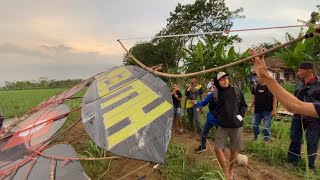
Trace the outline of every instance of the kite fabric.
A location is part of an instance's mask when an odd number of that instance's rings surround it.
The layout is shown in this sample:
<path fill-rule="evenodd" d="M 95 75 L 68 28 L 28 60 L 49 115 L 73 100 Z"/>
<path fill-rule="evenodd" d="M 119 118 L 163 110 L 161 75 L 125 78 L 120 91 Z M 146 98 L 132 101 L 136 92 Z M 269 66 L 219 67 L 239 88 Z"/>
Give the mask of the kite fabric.
<path fill-rule="evenodd" d="M 45 108 L 31 115 L 18 124 L 15 128 L 7 132 L 2 138 L 0 142 L 0 178 L 15 169 L 16 166 L 19 166 L 31 160 L 29 159 L 35 155 L 29 148 L 33 148 L 37 149 L 41 146 L 49 143 L 48 140 L 62 127 L 66 120 L 69 110 L 68 106 L 62 104 L 55 107 Z"/>
<path fill-rule="evenodd" d="M 159 163 L 163 163 L 171 135 L 171 129 L 173 116 L 172 103 L 172 98 L 167 84 L 153 74 L 148 72 L 141 68 L 136 66 L 121 66 L 112 69 L 96 77 L 94 81 L 90 86 L 85 94 L 82 103 L 82 120 L 86 131 L 96 144 L 105 149 L 115 154 L 125 157 Z"/>
<path fill-rule="evenodd" d="M 27 163 L 19 167 L 16 172 L 14 172 L 6 177 L 5 180 L 9 179 L 18 180 L 22 179 L 35 180 L 51 179 L 64 180 L 76 179 L 79 180 L 88 180 L 88 179 L 79 161 L 71 160 L 73 161 L 67 161 L 52 159 L 40 156 L 37 156 L 31 160 Z M 42 153 L 49 156 L 61 156 L 65 157 L 76 158 L 77 154 L 72 146 L 68 144 L 56 144 L 52 146 L 45 149 Z"/>

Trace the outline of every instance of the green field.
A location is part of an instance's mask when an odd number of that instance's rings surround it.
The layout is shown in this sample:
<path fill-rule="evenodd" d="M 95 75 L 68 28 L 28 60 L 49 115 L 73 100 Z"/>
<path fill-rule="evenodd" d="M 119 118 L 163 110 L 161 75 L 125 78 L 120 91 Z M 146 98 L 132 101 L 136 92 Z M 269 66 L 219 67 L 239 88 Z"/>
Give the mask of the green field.
<path fill-rule="evenodd" d="M 18 117 L 29 111 L 35 106 L 42 102 L 59 93 L 63 91 L 65 89 L 38 89 L 34 90 L 26 90 L 4 91 L 0 91 L 0 107 L 3 111 L 4 113 L 5 119 L 9 118 Z"/>
<path fill-rule="evenodd" d="M 290 122 L 280 121 L 273 121 L 272 128 L 272 142 L 265 143 L 261 140 L 255 141 L 252 140 L 252 133 L 245 136 L 245 154 L 253 154 L 254 158 L 273 166 L 280 167 L 300 176 L 305 176 L 305 161 L 302 161 L 299 167 L 295 169 L 287 169 L 285 165 L 287 156 L 287 151 L 290 141 L 289 135 L 290 133 Z M 161 172 L 163 172 L 168 179 L 184 179 L 190 177 L 193 179 L 220 179 L 221 175 L 219 169 L 212 169 L 208 162 L 189 162 L 186 152 L 186 147 L 171 141 L 166 158 L 166 165 L 161 167 Z M 0 92 L 0 106 L 3 110 L 6 118 L 18 117 L 31 110 L 34 106 L 63 91 L 65 89 L 40 89 L 38 90 L 1 91 Z M 83 163 L 82 164 L 89 175 L 95 179 L 102 176 L 111 165 L 111 161 L 102 162 L 98 161 L 97 162 Z M 80 156 L 91 157 L 100 156 L 106 156 L 106 153 L 94 144 L 83 142 L 82 150 L 76 149 Z M 246 132 L 251 132 L 251 126 L 252 114 L 247 114 L 244 122 L 245 122 L 244 128 Z M 81 99 L 77 99 L 66 103 L 71 108 L 79 107 L 81 103 Z M 75 114 L 70 116 L 64 127 L 69 126 L 74 120 L 80 116 L 80 111 Z M 248 103 L 251 97 L 249 92 L 244 93 Z M 309 177 L 315 177 L 320 174 L 307 173 Z M 204 122 L 206 113 L 209 109 L 205 108 L 205 112 L 201 120 Z M 214 139 L 214 131 L 211 131 L 209 138 Z M 82 96 L 86 90 L 84 89 L 76 96 Z M 287 120 L 291 118 L 281 117 L 279 119 Z M 187 125 L 186 117 L 183 118 L 185 125 Z M 104 168 L 95 168 L 99 166 Z M 59 140 L 63 141 L 63 138 Z"/>

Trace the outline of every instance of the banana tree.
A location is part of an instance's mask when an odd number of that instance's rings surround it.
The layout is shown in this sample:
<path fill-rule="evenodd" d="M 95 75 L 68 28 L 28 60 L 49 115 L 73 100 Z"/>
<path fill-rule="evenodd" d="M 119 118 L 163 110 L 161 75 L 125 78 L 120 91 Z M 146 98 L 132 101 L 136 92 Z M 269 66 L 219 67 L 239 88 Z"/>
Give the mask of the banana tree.
<path fill-rule="evenodd" d="M 214 43 L 211 37 L 208 36 L 198 41 L 196 45 L 189 49 L 185 48 L 182 50 L 181 57 L 184 61 L 184 67 L 183 65 L 184 72 L 193 72 L 211 68 L 216 67 L 230 63 L 249 55 L 248 51 L 241 53 L 236 52 L 233 46 L 229 47 L 234 41 L 238 39 L 237 35 L 229 37 L 225 36 L 220 42 Z M 244 84 L 245 78 L 250 73 L 250 69 L 248 64 L 244 64 L 236 67 L 230 68 L 227 71 L 234 75 L 234 77 L 238 77 L 236 79 L 243 82 L 239 84 Z M 200 77 L 200 79 L 207 79 L 212 77 L 212 74 L 205 74 Z"/>
<path fill-rule="evenodd" d="M 287 67 L 292 69 L 296 69 L 300 63 L 306 60 L 314 61 L 315 63 L 319 63 L 319 58 L 320 50 L 319 45 L 320 41 L 319 37 L 313 37 L 289 46 L 289 47 L 283 49 L 274 55 L 282 59 Z M 314 31 L 314 28 L 310 27 L 307 32 L 308 33 Z M 289 35 L 287 32 L 287 36 L 290 37 Z"/>

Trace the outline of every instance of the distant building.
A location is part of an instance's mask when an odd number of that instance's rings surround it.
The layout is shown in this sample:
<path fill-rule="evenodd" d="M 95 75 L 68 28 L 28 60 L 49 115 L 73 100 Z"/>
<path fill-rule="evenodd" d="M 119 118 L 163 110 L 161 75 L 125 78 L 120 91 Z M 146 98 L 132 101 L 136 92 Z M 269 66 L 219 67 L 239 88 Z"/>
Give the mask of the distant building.
<path fill-rule="evenodd" d="M 269 71 L 273 73 L 273 77 L 279 81 L 295 81 L 296 79 L 296 72 L 292 69 L 286 67 L 282 59 L 281 59 L 277 57 L 273 56 L 273 57 L 266 58 L 265 63 L 266 61 L 266 65 Z"/>
<path fill-rule="evenodd" d="M 286 67 L 284 63 L 280 58 L 273 56 L 274 57 L 269 57 L 265 59 L 265 61 L 267 68 L 269 74 L 275 79 L 280 82 L 291 81 L 295 81 L 296 79 L 296 74 L 294 70 Z M 253 80 L 255 80 L 255 77 L 253 77 Z"/>

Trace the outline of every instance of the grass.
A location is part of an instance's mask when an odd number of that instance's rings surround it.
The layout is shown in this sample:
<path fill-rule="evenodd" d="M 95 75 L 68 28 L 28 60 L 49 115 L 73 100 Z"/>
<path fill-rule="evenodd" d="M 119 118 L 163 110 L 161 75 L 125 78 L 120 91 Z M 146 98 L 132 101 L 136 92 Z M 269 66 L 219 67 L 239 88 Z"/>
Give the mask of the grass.
<path fill-rule="evenodd" d="M 247 154 L 253 153 L 255 158 L 259 160 L 267 163 L 271 165 L 280 167 L 297 175 L 305 177 L 307 179 L 313 179 L 320 176 L 319 172 L 314 174 L 309 170 L 307 166 L 308 162 L 307 153 L 302 153 L 301 160 L 297 168 L 291 168 L 286 166 L 288 153 L 288 148 L 290 144 L 290 135 L 291 117 L 285 116 L 280 116 L 273 119 L 272 124 L 271 131 L 273 142 L 264 143 L 262 139 L 262 135 L 260 135 L 257 141 L 253 141 L 253 131 L 252 134 L 252 138 L 250 138 L 244 142 L 245 146 L 245 150 Z M 248 113 L 244 120 L 244 129 L 252 131 L 252 114 Z M 306 143 L 303 143 L 301 148 L 303 152 L 307 152 Z M 246 98 L 249 99 L 248 91 L 245 95 Z M 260 127 L 261 131 L 263 129 L 262 124 Z M 305 137 L 303 135 L 304 142 L 306 142 Z M 279 119 L 281 121 L 276 121 L 275 119 Z M 288 86 L 287 88 L 289 89 L 292 87 Z"/>
<path fill-rule="evenodd" d="M 5 119 L 9 118 L 18 117 L 29 111 L 35 106 L 44 101 L 64 90 L 65 89 L 38 89 L 36 90 L 27 90 L 5 91 L 0 91 L 0 107 L 3 111 L 4 113 Z"/>
<path fill-rule="evenodd" d="M 197 179 L 201 180 L 208 179 L 223 179 L 223 174 L 216 170 L 212 167 L 212 162 L 210 161 L 198 162 L 191 162 L 193 161 L 188 158 L 188 152 L 183 145 L 178 144 L 174 143 L 170 143 L 169 146 L 166 156 L 166 164 L 161 168 L 161 172 L 166 175 L 166 178 L 171 180 L 190 179 Z"/>
<path fill-rule="evenodd" d="M 82 161 L 81 163 L 86 171 L 87 174 L 93 179 L 100 179 L 104 177 L 110 170 L 112 164 L 112 160 L 106 159 L 108 160 Z M 90 158 L 102 158 L 107 157 L 109 156 L 107 151 L 101 148 L 92 141 L 90 140 L 86 143 L 88 144 L 84 147 L 87 147 L 83 152 L 79 154 L 79 157 Z"/>

